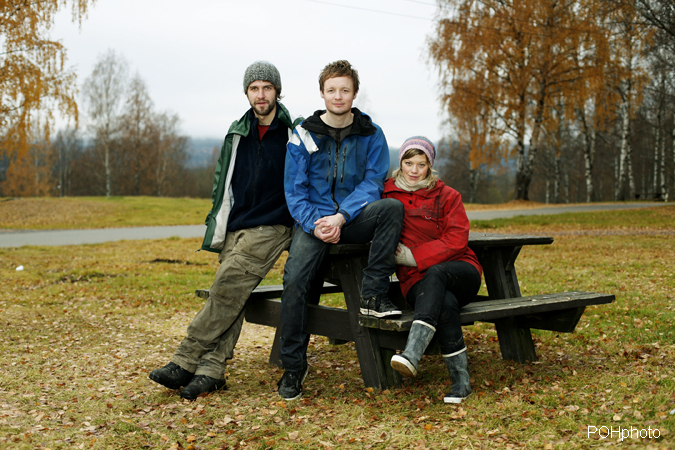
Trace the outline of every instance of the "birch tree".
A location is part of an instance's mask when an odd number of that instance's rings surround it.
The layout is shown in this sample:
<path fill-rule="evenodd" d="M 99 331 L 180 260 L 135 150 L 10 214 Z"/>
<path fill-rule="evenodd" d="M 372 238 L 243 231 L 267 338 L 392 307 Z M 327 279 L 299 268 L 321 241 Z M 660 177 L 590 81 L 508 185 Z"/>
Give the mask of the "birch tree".
<path fill-rule="evenodd" d="M 429 40 L 430 59 L 439 69 L 444 98 L 451 98 L 454 92 L 464 91 L 463 99 L 483 104 L 490 113 L 501 132 L 510 136 L 514 145 L 510 154 L 516 158 L 516 199 L 528 200 L 535 161 L 543 141 L 542 137 L 551 125 L 550 117 L 555 97 L 570 90 L 576 80 L 584 76 L 583 70 L 572 62 L 580 46 L 589 47 L 596 31 L 580 20 L 576 0 L 486 0 L 479 2 L 468 0 L 440 0 L 435 36 Z M 449 108 L 459 107 L 454 103 L 446 102 Z"/>
<path fill-rule="evenodd" d="M 32 144 L 43 138 L 49 140 L 57 111 L 66 118 L 77 122 L 75 73 L 66 67 L 66 50 L 60 42 L 52 40 L 49 35 L 58 11 L 70 6 L 74 23 L 79 22 L 84 18 L 88 8 L 96 0 L 44 0 L 38 1 L 16 0 L 0 1 L 0 156 L 5 156 L 10 164 L 2 190 L 5 195 L 35 195 L 31 192 L 24 192 L 25 180 L 35 177 L 35 165 L 28 154 Z"/>
<path fill-rule="evenodd" d="M 635 184 L 633 171 L 631 139 L 632 129 L 632 121 L 642 98 L 643 91 L 647 78 L 642 59 L 653 35 L 651 31 L 639 23 L 637 11 L 628 3 L 623 1 L 607 3 L 610 10 L 608 16 L 610 20 L 609 29 L 613 31 L 610 41 L 612 70 L 608 72 L 608 85 L 619 95 L 619 129 L 620 143 L 618 163 L 618 177 L 615 181 L 615 200 L 633 199 L 635 195 Z"/>
<path fill-rule="evenodd" d="M 113 188 L 112 183 L 113 177 L 111 155 L 113 140 L 117 135 L 119 127 L 120 111 L 128 81 L 128 64 L 122 56 L 116 54 L 114 50 L 108 50 L 105 54 L 100 55 L 91 75 L 84 81 L 83 93 L 90 121 L 88 128 L 93 135 L 95 143 L 103 163 L 104 171 L 105 192 L 107 197 L 111 196 Z"/>

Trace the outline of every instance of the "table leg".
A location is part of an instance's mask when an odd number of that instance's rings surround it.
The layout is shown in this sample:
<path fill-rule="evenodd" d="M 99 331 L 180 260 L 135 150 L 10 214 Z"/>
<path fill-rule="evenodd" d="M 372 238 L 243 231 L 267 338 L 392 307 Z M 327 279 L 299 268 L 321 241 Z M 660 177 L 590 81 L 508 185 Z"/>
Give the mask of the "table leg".
<path fill-rule="evenodd" d="M 384 358 L 380 348 L 377 330 L 359 326 L 358 318 L 360 305 L 360 291 L 363 274 L 364 258 L 360 257 L 342 260 L 334 263 L 338 269 L 348 311 L 361 371 L 365 386 L 380 389 L 387 389 L 388 383 Z"/>
<path fill-rule="evenodd" d="M 486 285 L 490 299 L 516 298 L 521 296 L 519 285 L 514 263 L 522 247 L 515 246 L 485 250 L 480 254 L 481 263 L 484 268 Z M 495 324 L 503 359 L 514 360 L 523 363 L 537 360 L 536 353 L 530 329 L 518 326 L 514 317 L 498 320 Z"/>
<path fill-rule="evenodd" d="M 516 247 L 493 248 L 481 252 L 480 259 L 481 264 L 484 268 L 484 276 L 490 299 L 498 299 L 520 297 L 521 295 L 514 263 L 522 247 L 517 245 Z"/>
<path fill-rule="evenodd" d="M 516 320 L 513 316 L 508 318 L 502 319 L 495 322 L 496 329 L 503 359 L 513 360 L 522 363 L 537 361 L 537 356 L 533 342 L 531 332 L 529 328 L 524 328 L 516 326 Z"/>

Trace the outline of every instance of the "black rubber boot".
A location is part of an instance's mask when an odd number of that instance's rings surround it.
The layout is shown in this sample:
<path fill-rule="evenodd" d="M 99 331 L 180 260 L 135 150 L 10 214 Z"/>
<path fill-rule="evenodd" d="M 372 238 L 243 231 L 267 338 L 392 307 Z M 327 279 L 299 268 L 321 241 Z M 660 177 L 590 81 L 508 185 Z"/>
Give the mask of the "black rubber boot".
<path fill-rule="evenodd" d="M 451 390 L 444 398 L 444 402 L 457 404 L 470 395 L 472 391 L 470 385 L 470 379 L 468 369 L 468 360 L 466 346 L 461 353 L 450 356 L 443 356 L 445 364 L 448 369 L 452 384 Z"/>
<path fill-rule="evenodd" d="M 417 368 L 420 360 L 436 331 L 434 327 L 420 320 L 415 320 L 411 327 L 407 341 L 405 350 L 400 354 L 393 356 L 390 363 L 392 368 L 396 370 L 404 376 L 409 377 L 415 377 L 417 373 Z"/>

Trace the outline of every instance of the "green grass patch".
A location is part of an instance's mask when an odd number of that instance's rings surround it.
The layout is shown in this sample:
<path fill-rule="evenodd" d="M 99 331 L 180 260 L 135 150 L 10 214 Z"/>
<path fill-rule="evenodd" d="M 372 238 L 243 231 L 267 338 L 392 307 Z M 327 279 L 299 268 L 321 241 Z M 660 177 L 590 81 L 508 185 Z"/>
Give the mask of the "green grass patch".
<path fill-rule="evenodd" d="M 211 208 L 211 199 L 174 198 L 138 196 L 138 197 L 79 197 L 5 198 L 0 199 L 0 229 L 73 229 L 176 225 L 194 225 L 203 224 L 207 214 Z"/>
<path fill-rule="evenodd" d="M 497 230 L 512 227 L 516 227 L 522 230 L 531 230 L 544 229 L 548 231 L 573 230 L 630 229 L 661 230 L 675 230 L 675 205 L 669 205 L 652 208 L 627 210 L 571 213 L 566 213 L 551 215 L 538 215 L 520 216 L 504 219 L 482 220 L 471 221 L 472 230 Z"/>

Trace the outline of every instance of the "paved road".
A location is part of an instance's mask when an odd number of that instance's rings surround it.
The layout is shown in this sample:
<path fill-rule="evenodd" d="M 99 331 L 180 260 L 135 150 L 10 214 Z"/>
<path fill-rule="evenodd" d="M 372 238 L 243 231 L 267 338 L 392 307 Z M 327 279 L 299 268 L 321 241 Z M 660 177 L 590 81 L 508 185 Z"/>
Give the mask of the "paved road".
<path fill-rule="evenodd" d="M 171 226 L 149 227 L 97 229 L 73 230 L 53 230 L 45 231 L 25 230 L 0 232 L 0 247 L 20 247 L 26 245 L 48 245 L 53 246 L 91 244 L 113 241 L 125 240 L 158 239 L 173 237 L 189 238 L 194 237 L 204 237 L 205 225 L 194 225 L 192 226 Z M 499 218 L 508 218 L 517 216 L 558 214 L 570 212 L 583 212 L 642 208 L 668 205 L 664 203 L 629 203 L 625 204 L 595 204 L 568 206 L 556 206 L 519 210 L 468 211 L 467 213 L 470 220 L 487 220 Z"/>

